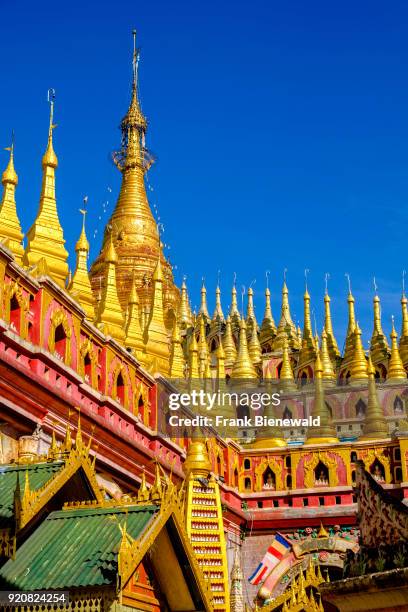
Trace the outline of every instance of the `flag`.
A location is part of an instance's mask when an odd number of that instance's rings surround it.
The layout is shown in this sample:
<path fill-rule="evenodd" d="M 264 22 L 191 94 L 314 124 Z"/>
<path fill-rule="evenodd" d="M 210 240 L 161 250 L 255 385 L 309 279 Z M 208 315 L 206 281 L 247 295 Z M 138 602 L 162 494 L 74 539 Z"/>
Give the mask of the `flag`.
<path fill-rule="evenodd" d="M 261 581 L 265 579 L 267 574 L 269 574 L 291 548 L 291 543 L 283 536 L 279 533 L 277 533 L 274 538 L 265 555 L 253 574 L 248 579 L 251 584 L 258 585 Z"/>

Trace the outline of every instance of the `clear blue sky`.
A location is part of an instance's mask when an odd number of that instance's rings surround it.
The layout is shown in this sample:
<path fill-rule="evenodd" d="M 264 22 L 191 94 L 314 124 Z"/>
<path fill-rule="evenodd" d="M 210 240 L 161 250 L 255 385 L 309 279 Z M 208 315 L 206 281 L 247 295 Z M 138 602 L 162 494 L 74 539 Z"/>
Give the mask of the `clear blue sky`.
<path fill-rule="evenodd" d="M 150 122 L 147 143 L 159 160 L 149 174 L 151 201 L 158 205 L 178 283 L 186 273 L 193 305 L 198 304 L 201 279 L 204 275 L 211 294 L 220 268 L 224 310 L 227 306 L 234 271 L 240 288 L 255 279 L 257 318 L 262 319 L 265 270 L 270 270 L 274 317 L 278 318 L 283 270 L 286 266 L 293 316 L 302 321 L 304 268 L 310 269 L 309 286 L 320 329 L 325 272 L 329 272 L 335 328 L 341 340 L 346 323 L 346 271 L 351 274 L 357 314 L 367 338 L 371 333 L 372 276 L 376 276 L 382 301 L 384 326 L 389 333 L 390 315 L 394 312 L 399 326 L 401 270 L 408 267 L 406 241 L 408 222 L 408 6 L 406 2 L 342 2 L 304 1 L 110 2 L 31 3 L 27 1 L 1 2 L 1 107 L 0 145 L 8 146 L 12 127 L 16 133 L 16 167 L 20 181 L 17 192 L 19 213 L 26 232 L 37 211 L 41 177 L 41 157 L 45 147 L 48 118 L 46 90 L 53 86 L 57 91 L 55 147 L 60 162 L 57 178 L 58 207 L 71 254 L 79 232 L 82 196 L 89 195 L 89 236 L 99 229 L 92 243 L 92 258 L 98 253 L 101 235 L 119 189 L 120 175 L 110 161 L 110 152 L 119 146 L 118 124 L 128 105 L 131 69 L 131 29 L 136 27 L 141 50 L 140 85 L 143 108 Z M 102 202 L 109 200 L 108 212 L 103 215 Z"/>

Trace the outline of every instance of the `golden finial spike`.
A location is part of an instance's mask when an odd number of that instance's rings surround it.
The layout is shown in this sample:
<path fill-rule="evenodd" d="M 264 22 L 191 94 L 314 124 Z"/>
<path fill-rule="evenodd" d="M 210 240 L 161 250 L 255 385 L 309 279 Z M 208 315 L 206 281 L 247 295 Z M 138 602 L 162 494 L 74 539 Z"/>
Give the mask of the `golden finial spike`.
<path fill-rule="evenodd" d="M 47 268 L 52 279 L 62 287 L 65 287 L 68 271 L 68 253 L 64 246 L 65 242 L 58 214 L 55 193 L 55 171 L 58 165 L 58 161 L 54 151 L 52 138 L 54 126 L 53 121 L 55 91 L 51 88 L 48 93 L 48 100 L 50 104 L 50 121 L 47 148 L 42 160 L 43 174 L 39 210 L 36 219 L 27 234 L 27 245 L 22 262 L 27 266 L 37 266 L 41 259 L 45 258 L 47 262 Z"/>
<path fill-rule="evenodd" d="M 382 329 L 381 318 L 381 312 L 380 299 L 377 293 L 377 285 L 374 277 L 374 282 L 375 294 L 373 299 L 374 321 L 373 331 L 371 339 L 370 352 L 371 357 L 374 363 L 377 363 L 387 358 L 389 349 L 388 343 L 385 335 Z"/>
<path fill-rule="evenodd" d="M 340 355 L 340 353 L 336 339 L 334 335 L 332 324 L 330 305 L 331 299 L 328 293 L 328 280 L 330 274 L 326 273 L 325 278 L 325 294 L 324 299 L 325 315 L 324 328 L 326 332 L 327 336 L 327 343 L 330 356 L 331 360 L 336 360 Z"/>
<path fill-rule="evenodd" d="M 224 320 L 225 321 L 221 303 L 221 291 L 219 285 L 219 281 L 216 288 L 216 300 L 214 313 L 212 318 L 212 322 L 215 323 L 224 323 Z"/>
<path fill-rule="evenodd" d="M 257 323 L 254 306 L 253 299 L 253 294 L 254 294 L 252 286 L 249 286 L 247 293 L 247 304 L 246 323 L 249 335 L 252 335 L 252 330 L 254 326 L 257 328 Z M 257 281 L 253 281 L 252 285 L 254 283 Z"/>
<path fill-rule="evenodd" d="M 363 432 L 360 439 L 383 439 L 389 437 L 388 427 L 384 413 L 379 401 L 378 396 L 375 379 L 375 369 L 370 355 L 367 362 L 368 390 L 368 402 L 367 409 L 363 425 Z"/>
<path fill-rule="evenodd" d="M 80 236 L 76 244 L 75 250 L 77 255 L 76 260 L 76 266 L 74 274 L 68 286 L 69 293 L 77 300 L 84 310 L 87 318 L 93 322 L 95 318 L 95 299 L 91 287 L 88 271 L 88 265 L 89 243 L 86 236 L 85 223 L 86 209 L 79 209 L 82 216 L 82 228 Z M 84 198 L 84 203 L 86 203 L 87 198 Z"/>
<path fill-rule="evenodd" d="M 392 317 L 392 328 L 390 336 L 391 340 L 391 355 L 389 360 L 387 376 L 387 381 L 405 380 L 407 377 L 400 354 L 397 341 L 397 333 L 395 329 L 394 322 L 394 317 Z"/>
<path fill-rule="evenodd" d="M 400 354 L 404 364 L 408 364 L 408 310 L 407 305 L 408 301 L 405 292 L 405 270 L 403 271 L 402 292 L 401 302 L 402 318 L 402 323 L 401 334 L 399 344 Z"/>
<path fill-rule="evenodd" d="M 105 275 L 104 284 L 100 301 L 98 305 L 98 310 L 96 320 L 97 325 L 107 334 L 119 341 L 123 341 L 125 337 L 124 328 L 124 316 L 119 301 L 117 289 L 116 268 L 118 259 L 111 236 L 106 248 L 104 256 L 105 264 Z"/>
<path fill-rule="evenodd" d="M 20 222 L 18 217 L 15 196 L 15 190 L 19 180 L 14 168 L 14 136 L 13 134 L 11 146 L 6 149 L 10 151 L 10 155 L 8 164 L 2 176 L 3 193 L 0 208 L 0 240 L 3 241 L 13 254 L 17 263 L 21 265 L 24 252 L 22 241 L 24 235 L 22 231 Z"/>
<path fill-rule="evenodd" d="M 198 348 L 194 331 L 193 331 L 190 342 L 189 349 L 189 380 L 197 380 L 199 377 L 198 351 Z"/>
<path fill-rule="evenodd" d="M 231 378 L 236 380 L 240 379 L 244 381 L 247 380 L 253 380 L 257 378 L 257 373 L 250 359 L 248 349 L 245 320 L 242 317 L 240 325 L 239 346 L 236 360 L 231 371 Z"/>
<path fill-rule="evenodd" d="M 362 332 L 357 322 L 353 335 L 354 339 L 353 353 L 350 365 L 350 378 L 351 382 L 359 384 L 363 380 L 367 379 L 367 361 L 363 347 L 361 338 Z"/>
<path fill-rule="evenodd" d="M 52 430 L 51 440 L 51 444 L 49 448 L 48 455 L 50 459 L 54 460 L 56 459 L 58 455 L 58 451 L 59 451 L 54 430 Z"/>
<path fill-rule="evenodd" d="M 266 275 L 267 281 L 267 286 L 265 290 L 265 306 L 264 317 L 261 326 L 261 340 L 268 340 L 273 338 L 276 334 L 276 327 L 274 319 L 272 313 L 271 304 L 269 284 L 269 272 L 268 270 Z"/>
<path fill-rule="evenodd" d="M 83 447 L 82 431 L 81 427 L 80 408 L 78 408 L 78 412 L 77 431 L 75 441 L 75 446 L 76 450 L 81 451 L 82 451 Z"/>
<path fill-rule="evenodd" d="M 156 267 L 153 276 L 153 294 L 149 317 L 146 327 L 144 340 L 146 347 L 146 353 L 160 360 L 161 365 L 160 369 L 168 375 L 169 369 L 169 359 L 170 355 L 169 336 L 165 325 L 164 314 L 164 300 L 163 277 L 161 263 L 161 258 L 159 253 Z"/>
<path fill-rule="evenodd" d="M 135 274 L 133 274 L 131 291 L 129 296 L 125 334 L 126 334 L 125 341 L 125 345 L 134 351 L 139 360 L 143 361 L 143 351 L 144 347 L 143 338 L 143 334 L 140 322 L 140 316 L 138 292 L 137 290 Z"/>
<path fill-rule="evenodd" d="M 299 348 L 299 341 L 296 328 L 292 320 L 290 312 L 288 293 L 288 289 L 286 283 L 286 268 L 285 271 L 285 278 L 282 290 L 282 298 L 281 315 L 277 330 L 276 337 L 273 344 L 274 349 L 282 348 L 284 343 L 284 338 L 286 338 L 288 342 L 288 346 L 291 348 Z"/>
<path fill-rule="evenodd" d="M 310 296 L 307 287 L 307 274 L 310 270 L 305 270 L 305 283 L 306 285 L 304 297 L 304 325 L 303 329 L 301 349 L 299 353 L 299 358 L 298 365 L 301 367 L 312 360 L 314 361 L 316 357 L 316 348 L 312 329 L 310 307 Z"/>
<path fill-rule="evenodd" d="M 233 366 L 234 362 L 235 363 L 237 352 L 236 346 L 232 335 L 231 318 L 229 314 L 226 320 L 226 325 L 224 334 L 223 339 L 223 346 L 225 354 L 225 363 L 228 368 Z"/>
<path fill-rule="evenodd" d="M 174 322 L 172 340 L 171 344 L 170 365 L 170 377 L 174 379 L 183 379 L 185 372 L 185 364 L 184 355 L 181 342 L 179 327 L 177 321 Z"/>
<path fill-rule="evenodd" d="M 315 382 L 315 394 L 314 403 L 312 411 L 312 419 L 316 419 L 319 418 L 319 425 L 313 428 L 309 428 L 306 440 L 307 444 L 335 443 L 339 441 L 336 434 L 325 398 L 324 388 L 322 379 L 323 373 L 323 368 L 320 356 L 320 352 L 318 350 L 316 358 L 314 370 Z"/>
<path fill-rule="evenodd" d="M 249 353 L 251 360 L 254 365 L 258 365 L 261 361 L 262 357 L 262 350 L 260 342 L 258 336 L 257 328 L 256 324 L 252 324 L 252 331 L 248 346 Z"/>
<path fill-rule="evenodd" d="M 190 308 L 189 307 L 189 302 L 186 281 L 186 277 L 184 277 L 181 288 L 181 292 L 180 315 L 180 323 L 183 328 L 186 328 L 192 324 Z"/>
<path fill-rule="evenodd" d="M 283 342 L 282 357 L 282 363 L 280 371 L 280 382 L 283 386 L 285 390 L 294 389 L 296 388 L 296 384 L 294 378 L 293 371 L 290 360 L 288 341 L 285 337 Z"/>
<path fill-rule="evenodd" d="M 323 370 L 323 379 L 326 384 L 335 384 L 336 380 L 336 376 L 333 365 L 328 348 L 327 333 L 324 328 L 322 332 L 321 349 L 321 358 Z"/>
<path fill-rule="evenodd" d="M 203 316 L 206 322 L 210 320 L 210 317 L 208 311 L 207 303 L 207 299 L 206 295 L 207 293 L 204 281 L 204 277 L 202 280 L 201 296 L 201 300 L 200 307 L 198 314 Z"/>
<path fill-rule="evenodd" d="M 351 284 L 350 277 L 347 273 L 346 276 L 348 283 L 348 295 L 347 299 L 348 307 L 348 326 L 346 334 L 345 349 L 343 359 L 343 363 L 348 363 L 352 360 L 354 349 L 354 342 L 355 338 L 354 334 L 356 326 L 354 303 L 355 301 L 351 291 Z"/>
<path fill-rule="evenodd" d="M 240 315 L 237 300 L 236 279 L 236 275 L 234 272 L 234 280 L 232 289 L 231 306 L 229 312 L 230 319 L 232 323 L 239 323 L 240 317 Z"/>

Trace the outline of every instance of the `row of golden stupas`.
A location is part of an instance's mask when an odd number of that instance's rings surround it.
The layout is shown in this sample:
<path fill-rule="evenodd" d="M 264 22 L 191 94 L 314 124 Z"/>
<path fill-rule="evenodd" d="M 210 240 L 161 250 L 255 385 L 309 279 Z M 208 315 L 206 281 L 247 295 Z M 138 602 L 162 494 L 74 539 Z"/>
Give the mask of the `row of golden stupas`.
<path fill-rule="evenodd" d="M 47 147 L 42 160 L 43 175 L 38 213 L 27 234 L 25 249 L 15 196 L 18 179 L 14 166 L 14 147 L 10 148 L 10 159 L 2 177 L 3 191 L 0 212 L 0 239 L 11 251 L 17 263 L 34 275 L 48 275 L 77 301 L 90 321 L 134 353 L 146 367 L 176 378 L 203 378 L 228 376 L 233 379 L 278 378 L 291 384 L 296 379 L 310 379 L 314 374 L 316 358 L 320 352 L 325 382 L 334 382 L 338 379 L 363 380 L 368 378 L 366 357 L 354 309 L 354 299 L 350 289 L 348 297 L 349 319 L 344 352 L 341 356 L 333 330 L 328 292 L 324 297 L 325 319 L 321 339 L 312 331 L 309 294 L 307 288 L 304 297 L 304 321 L 303 330 L 296 326 L 291 317 L 287 285 L 283 283 L 280 321 L 276 326 L 272 313 L 269 287 L 265 292 L 265 310 L 262 322 L 258 323 L 255 315 L 252 287 L 247 291 L 247 310 L 245 318 L 238 309 L 236 286 L 232 288 L 231 304 L 227 317 L 223 313 L 220 287 L 216 287 L 214 315 L 209 315 L 205 285 L 201 290 L 201 304 L 198 314 L 192 313 L 185 280 L 180 290 L 175 286 L 171 266 L 164 256 L 156 223 L 148 202 L 144 177 L 153 160 L 145 146 L 147 122 L 139 104 L 137 83 L 138 53 L 134 45 L 132 90 L 130 106 L 120 125 L 122 136 L 121 148 L 113 158 L 122 175 L 121 189 L 113 214 L 105 229 L 102 249 L 88 271 L 89 243 L 86 236 L 84 211 L 82 230 L 76 245 L 76 268 L 71 276 L 63 231 L 58 216 L 55 182 L 58 161 L 53 145 L 53 125 L 54 102 L 50 100 L 50 118 Z M 403 325 L 398 347 L 396 331 L 393 324 L 390 345 L 382 329 L 379 296 L 374 296 L 374 328 L 369 352 L 378 377 L 393 380 L 406 378 L 408 363 L 408 312 L 405 294 L 401 300 Z M 273 359 L 275 370 L 267 364 Z"/>

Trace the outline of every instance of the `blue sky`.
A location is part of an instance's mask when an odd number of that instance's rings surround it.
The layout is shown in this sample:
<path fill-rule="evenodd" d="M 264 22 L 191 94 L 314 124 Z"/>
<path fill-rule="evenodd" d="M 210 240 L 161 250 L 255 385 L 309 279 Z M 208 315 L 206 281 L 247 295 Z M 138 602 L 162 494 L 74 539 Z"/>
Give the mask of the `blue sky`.
<path fill-rule="evenodd" d="M 302 321 L 304 269 L 309 268 L 309 287 L 319 329 L 322 321 L 324 274 L 329 271 L 334 323 L 340 341 L 346 325 L 346 271 L 351 275 L 357 315 L 367 340 L 371 332 L 372 277 L 376 276 L 383 307 L 383 327 L 389 332 L 391 313 L 400 321 L 401 270 L 408 267 L 406 252 L 406 230 L 408 226 L 408 5 L 403 2 L 344 2 L 335 4 L 320 1 L 186 2 L 35 2 L 1 2 L 2 24 L 0 42 L 2 52 L 0 145 L 8 146 L 13 127 L 16 134 L 16 167 L 20 181 L 17 194 L 20 217 L 26 232 L 37 211 L 41 177 L 41 157 L 45 146 L 48 120 L 47 89 L 53 86 L 57 91 L 55 146 L 59 159 L 57 193 L 60 216 L 71 254 L 79 232 L 82 196 L 89 195 L 88 233 L 92 241 L 92 259 L 99 250 L 101 235 L 119 189 L 120 175 L 110 160 L 110 152 L 119 146 L 118 124 L 128 105 L 131 70 L 131 29 L 136 28 L 141 49 L 140 82 L 142 105 L 150 123 L 146 143 L 159 159 L 149 174 L 151 202 L 157 204 L 178 283 L 186 273 L 193 304 L 197 306 L 202 275 L 212 295 L 220 269 L 223 304 L 226 310 L 234 271 L 240 288 L 254 280 L 258 319 L 262 318 L 265 271 L 269 269 L 274 315 L 278 318 L 283 271 L 286 267 L 293 317 Z M 108 200 L 107 214 L 101 205 Z M 5 166 L 7 153 L 0 158 Z"/>

